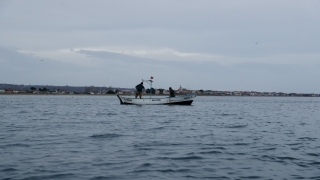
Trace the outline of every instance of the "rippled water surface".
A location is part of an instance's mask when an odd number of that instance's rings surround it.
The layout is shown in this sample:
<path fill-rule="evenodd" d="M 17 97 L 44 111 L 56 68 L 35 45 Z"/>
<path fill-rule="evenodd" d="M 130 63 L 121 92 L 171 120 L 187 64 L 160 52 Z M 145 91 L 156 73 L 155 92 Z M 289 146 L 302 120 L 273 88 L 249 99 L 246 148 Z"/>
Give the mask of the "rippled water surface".
<path fill-rule="evenodd" d="M 320 179 L 320 98 L 284 97 L 197 97 L 191 106 L 146 105 L 142 106 L 130 105 L 120 105 L 119 101 L 116 96 L 84 96 L 0 95 L 0 179 L 25 180 L 40 179 L 38 180 L 55 179 L 77 180 L 86 179 L 99 180 L 108 179 L 232 179 Z"/>

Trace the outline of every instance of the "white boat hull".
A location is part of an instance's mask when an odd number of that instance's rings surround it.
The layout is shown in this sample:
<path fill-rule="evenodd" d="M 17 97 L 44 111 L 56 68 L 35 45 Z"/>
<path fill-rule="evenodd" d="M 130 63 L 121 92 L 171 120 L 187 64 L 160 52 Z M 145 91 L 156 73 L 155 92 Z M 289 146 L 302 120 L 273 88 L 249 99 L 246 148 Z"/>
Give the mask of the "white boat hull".
<path fill-rule="evenodd" d="M 130 96 L 121 96 L 117 95 L 120 101 L 120 104 L 124 104 L 141 105 L 191 105 L 191 104 L 196 96 L 196 94 L 187 94 L 187 95 L 172 97 L 163 97 L 165 96 L 159 97 L 148 97 L 140 99 L 141 98 L 137 98 Z"/>

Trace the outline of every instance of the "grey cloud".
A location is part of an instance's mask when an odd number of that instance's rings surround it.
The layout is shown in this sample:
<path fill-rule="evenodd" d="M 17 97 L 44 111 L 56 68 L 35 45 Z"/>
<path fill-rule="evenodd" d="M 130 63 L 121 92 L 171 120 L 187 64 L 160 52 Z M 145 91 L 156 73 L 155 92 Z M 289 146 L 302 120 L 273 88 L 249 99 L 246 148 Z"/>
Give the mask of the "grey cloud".
<path fill-rule="evenodd" d="M 108 61 L 112 60 L 113 61 L 123 61 L 129 63 L 152 63 L 152 60 L 147 59 L 145 58 L 141 58 L 133 56 L 123 54 L 119 53 L 110 52 L 104 51 L 97 51 L 83 50 L 79 50 L 78 53 L 87 55 L 88 56 L 97 58 L 103 60 Z"/>

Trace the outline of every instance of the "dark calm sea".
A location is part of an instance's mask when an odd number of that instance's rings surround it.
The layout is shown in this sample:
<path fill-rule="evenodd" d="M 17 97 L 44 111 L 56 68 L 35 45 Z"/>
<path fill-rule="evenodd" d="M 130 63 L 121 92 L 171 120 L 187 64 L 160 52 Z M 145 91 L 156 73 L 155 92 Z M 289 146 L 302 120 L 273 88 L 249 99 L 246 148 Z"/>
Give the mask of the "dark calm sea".
<path fill-rule="evenodd" d="M 75 180 L 132 179 L 140 180 L 169 179 L 213 179 L 217 180 L 254 179 L 320 179 L 320 98 L 312 97 L 196 97 L 191 106 L 167 105 L 120 105 L 119 101 L 116 96 L 38 95 L 0 95 L 0 180 Z"/>

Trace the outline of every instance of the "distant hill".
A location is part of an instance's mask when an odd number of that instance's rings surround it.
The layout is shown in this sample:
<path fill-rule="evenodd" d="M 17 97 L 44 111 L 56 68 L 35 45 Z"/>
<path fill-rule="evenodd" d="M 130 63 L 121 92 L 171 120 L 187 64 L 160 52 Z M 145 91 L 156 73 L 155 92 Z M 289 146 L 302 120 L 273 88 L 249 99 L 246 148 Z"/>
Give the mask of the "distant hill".
<path fill-rule="evenodd" d="M 63 86 L 45 85 L 26 85 L 8 84 L 0 84 L 0 89 L 4 90 L 5 89 L 10 89 L 22 91 L 30 91 L 32 87 L 37 88 L 35 89 L 39 90 L 39 88 L 46 88 L 50 90 L 54 90 L 72 92 L 78 93 L 95 92 L 99 92 L 104 93 L 110 90 L 114 90 L 112 91 L 119 90 L 132 91 L 135 89 L 131 88 L 126 88 L 112 87 L 108 87 L 90 86 Z"/>

